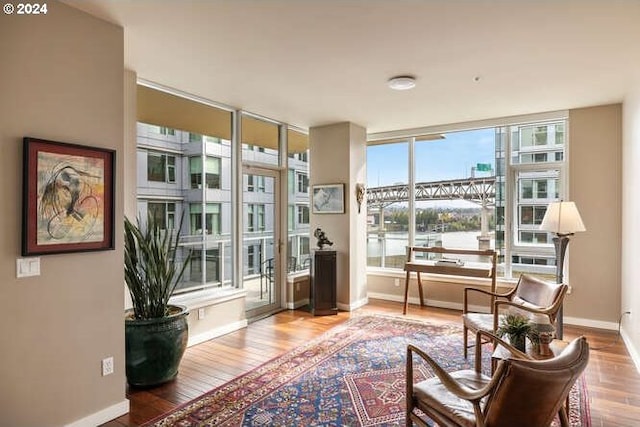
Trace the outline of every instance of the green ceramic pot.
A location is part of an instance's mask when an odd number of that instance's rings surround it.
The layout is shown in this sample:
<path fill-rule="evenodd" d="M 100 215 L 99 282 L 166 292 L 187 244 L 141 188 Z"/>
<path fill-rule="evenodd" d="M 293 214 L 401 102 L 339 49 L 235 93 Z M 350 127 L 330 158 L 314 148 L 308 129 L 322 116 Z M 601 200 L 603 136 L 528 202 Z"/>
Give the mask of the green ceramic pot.
<path fill-rule="evenodd" d="M 188 337 L 187 308 L 180 306 L 169 306 L 169 316 L 163 318 L 140 320 L 133 319 L 131 309 L 125 312 L 126 375 L 128 383 L 133 386 L 142 387 L 148 387 L 158 385 L 176 378 L 178 371 L 179 364 L 187 345 Z"/>

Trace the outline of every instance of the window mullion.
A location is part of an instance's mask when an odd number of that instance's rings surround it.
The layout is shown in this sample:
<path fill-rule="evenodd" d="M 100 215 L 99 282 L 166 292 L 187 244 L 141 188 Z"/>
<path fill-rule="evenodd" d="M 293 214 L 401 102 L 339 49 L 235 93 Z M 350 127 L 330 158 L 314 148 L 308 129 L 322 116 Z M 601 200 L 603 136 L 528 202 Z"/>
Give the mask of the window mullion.
<path fill-rule="evenodd" d="M 408 173 L 408 225 L 408 245 L 412 247 L 415 243 L 415 217 L 416 219 L 415 210 L 415 137 L 411 137 L 409 140 Z"/>

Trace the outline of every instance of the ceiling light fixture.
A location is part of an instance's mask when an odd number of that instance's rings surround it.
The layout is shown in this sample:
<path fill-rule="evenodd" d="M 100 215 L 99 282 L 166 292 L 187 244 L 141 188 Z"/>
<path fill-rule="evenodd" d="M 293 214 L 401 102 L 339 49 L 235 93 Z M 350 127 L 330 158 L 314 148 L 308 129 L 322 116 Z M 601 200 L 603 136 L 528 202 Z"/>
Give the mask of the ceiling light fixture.
<path fill-rule="evenodd" d="M 388 83 L 389 88 L 396 90 L 406 90 L 414 88 L 416 85 L 416 81 L 415 77 L 408 75 L 403 75 L 401 76 L 396 76 L 389 79 L 387 83 Z"/>

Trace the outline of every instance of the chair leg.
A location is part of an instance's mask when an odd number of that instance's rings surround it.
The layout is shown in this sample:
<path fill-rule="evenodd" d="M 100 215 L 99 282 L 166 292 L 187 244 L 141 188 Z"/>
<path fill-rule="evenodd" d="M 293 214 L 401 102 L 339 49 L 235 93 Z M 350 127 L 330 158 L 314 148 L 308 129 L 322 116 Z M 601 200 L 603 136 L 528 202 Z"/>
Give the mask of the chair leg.
<path fill-rule="evenodd" d="M 570 427 L 570 423 L 568 417 L 565 407 L 561 407 L 558 413 L 560 421 L 561 427 Z"/>
<path fill-rule="evenodd" d="M 410 273 L 408 270 L 406 273 L 405 285 L 404 300 L 403 315 L 406 315 L 408 307 L 408 290 L 410 277 Z"/>
<path fill-rule="evenodd" d="M 464 348 L 463 352 L 465 360 L 466 358 L 467 360 L 468 352 L 468 346 L 467 342 L 468 338 L 468 329 L 467 327 L 463 325 L 463 337 L 464 345 L 463 343 Z"/>
<path fill-rule="evenodd" d="M 420 273 L 418 270 L 417 275 L 418 286 L 419 290 L 420 302 L 421 307 L 425 307 L 424 303 L 423 290 Z"/>

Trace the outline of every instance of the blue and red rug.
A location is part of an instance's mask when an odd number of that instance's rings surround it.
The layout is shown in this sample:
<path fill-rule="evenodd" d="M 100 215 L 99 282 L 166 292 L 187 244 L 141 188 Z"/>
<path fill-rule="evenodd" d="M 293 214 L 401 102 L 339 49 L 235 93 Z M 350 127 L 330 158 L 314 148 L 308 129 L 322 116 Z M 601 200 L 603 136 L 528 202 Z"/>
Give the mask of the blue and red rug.
<path fill-rule="evenodd" d="M 461 327 L 454 324 L 438 325 L 401 318 L 373 315 L 353 318 L 315 340 L 261 366 L 147 424 L 154 427 L 179 426 L 405 426 L 405 369 L 406 347 L 410 342 L 424 349 L 442 366 L 448 371 L 471 367 L 472 357 L 468 361 L 463 358 Z M 590 426 L 588 400 L 583 377 L 575 385 L 570 395 L 571 403 L 570 418 L 572 426 Z M 420 368 L 417 374 L 426 377 L 432 376 L 428 369 Z M 484 366 L 489 369 L 488 350 Z"/>

